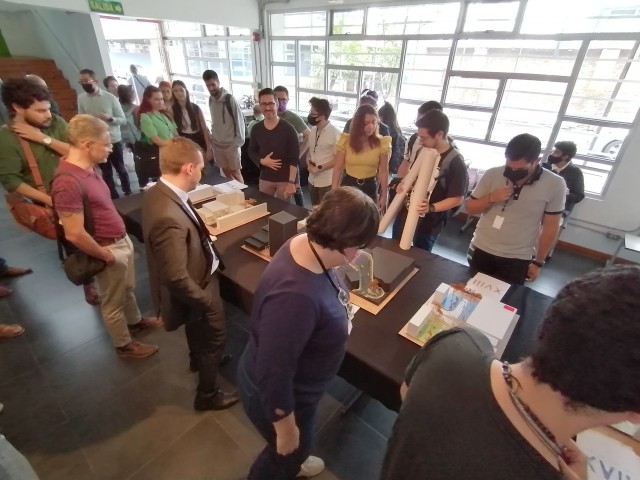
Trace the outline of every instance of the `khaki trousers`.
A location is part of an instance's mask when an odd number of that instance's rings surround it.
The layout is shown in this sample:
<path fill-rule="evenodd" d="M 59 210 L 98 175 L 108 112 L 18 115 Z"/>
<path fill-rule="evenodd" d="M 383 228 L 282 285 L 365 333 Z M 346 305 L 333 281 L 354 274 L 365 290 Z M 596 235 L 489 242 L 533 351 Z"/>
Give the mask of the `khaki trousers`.
<path fill-rule="evenodd" d="M 103 322 L 116 347 L 121 347 L 126 345 L 132 340 L 127 326 L 140 322 L 141 316 L 134 293 L 135 281 L 134 254 L 133 246 L 129 237 L 126 237 L 109 246 L 105 247 L 114 255 L 116 260 L 114 264 L 108 266 L 95 277 L 101 293 L 101 310 Z"/>

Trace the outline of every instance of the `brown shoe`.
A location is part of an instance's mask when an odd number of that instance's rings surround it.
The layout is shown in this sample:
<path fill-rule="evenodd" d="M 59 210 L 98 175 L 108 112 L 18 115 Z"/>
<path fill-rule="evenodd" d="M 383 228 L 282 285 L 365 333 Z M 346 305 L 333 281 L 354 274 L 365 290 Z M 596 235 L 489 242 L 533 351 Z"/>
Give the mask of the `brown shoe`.
<path fill-rule="evenodd" d="M 31 273 L 32 273 L 32 269 L 28 268 L 7 267 L 6 269 L 1 276 L 6 277 L 16 277 Z"/>
<path fill-rule="evenodd" d="M 161 318 L 153 317 L 142 317 L 140 321 L 136 324 L 128 325 L 129 331 L 132 333 L 139 333 L 147 329 L 159 328 L 164 326 L 164 322 Z"/>
<path fill-rule="evenodd" d="M 95 279 L 93 279 L 90 283 L 83 285 L 84 292 L 85 296 L 85 299 L 87 303 L 93 306 L 97 306 L 101 304 L 101 298 Z"/>
<path fill-rule="evenodd" d="M 7 297 L 13 293 L 14 292 L 10 289 L 6 287 L 0 285 L 0 298 L 2 298 Z"/>
<path fill-rule="evenodd" d="M 24 333 L 25 329 L 21 326 L 17 324 L 0 324 L 0 338 L 10 338 L 18 336 Z"/>
<path fill-rule="evenodd" d="M 122 347 L 116 347 L 116 350 L 119 357 L 124 358 L 144 358 L 152 355 L 157 352 L 159 347 L 156 345 L 146 344 L 136 341 L 131 341 L 126 345 Z"/>

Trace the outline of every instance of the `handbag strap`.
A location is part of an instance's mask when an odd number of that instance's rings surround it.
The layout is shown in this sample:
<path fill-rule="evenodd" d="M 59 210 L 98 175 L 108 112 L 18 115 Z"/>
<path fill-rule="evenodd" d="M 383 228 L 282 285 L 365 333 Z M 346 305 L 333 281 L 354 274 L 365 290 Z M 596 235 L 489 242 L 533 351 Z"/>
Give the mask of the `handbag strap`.
<path fill-rule="evenodd" d="M 21 137 L 17 136 L 19 140 L 32 174 L 33 179 L 37 189 L 43 193 L 48 194 L 44 186 L 41 174 L 33 153 L 31 148 L 28 142 Z"/>

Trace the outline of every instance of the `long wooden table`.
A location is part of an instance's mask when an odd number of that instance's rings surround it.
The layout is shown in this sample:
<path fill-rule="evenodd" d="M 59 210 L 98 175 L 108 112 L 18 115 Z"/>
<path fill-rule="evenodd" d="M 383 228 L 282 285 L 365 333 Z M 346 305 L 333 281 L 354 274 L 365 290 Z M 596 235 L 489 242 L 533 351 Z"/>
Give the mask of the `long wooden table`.
<path fill-rule="evenodd" d="M 394 411 L 400 408 L 399 388 L 404 378 L 404 371 L 420 347 L 400 336 L 398 332 L 442 282 L 448 283 L 465 282 L 472 276 L 468 267 L 416 248 L 404 252 L 394 240 L 378 237 L 374 245 L 383 247 L 413 257 L 419 268 L 418 272 L 378 315 L 373 315 L 361 309 L 354 318 L 352 331 L 347 344 L 347 351 L 339 373 L 345 380 Z M 261 276 L 267 266 L 266 262 L 241 248 L 244 240 L 267 223 L 267 216 L 218 236 L 216 243 L 227 268 L 221 274 L 221 293 L 224 298 L 250 314 L 254 294 Z M 531 351 L 539 324 L 547 307 L 552 299 L 527 287 L 512 285 L 502 301 L 515 307 L 521 316 L 502 358 L 513 362 L 528 355 Z M 124 219 L 128 232 L 142 241 L 142 193 L 123 198 L 115 201 L 116 207 Z M 250 187 L 244 191 L 247 197 L 267 202 L 270 214 L 285 210 L 300 220 L 309 215 L 306 209 L 260 193 L 256 188 Z M 218 176 L 209 176 L 203 181 L 212 184 L 220 183 L 226 179 Z"/>

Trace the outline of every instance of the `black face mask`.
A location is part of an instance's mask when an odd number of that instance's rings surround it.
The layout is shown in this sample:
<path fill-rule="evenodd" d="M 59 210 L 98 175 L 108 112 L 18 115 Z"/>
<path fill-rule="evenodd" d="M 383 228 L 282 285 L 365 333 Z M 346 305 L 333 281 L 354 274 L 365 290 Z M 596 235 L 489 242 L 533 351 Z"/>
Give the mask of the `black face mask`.
<path fill-rule="evenodd" d="M 307 118 L 309 125 L 314 126 L 316 126 L 319 122 L 318 117 L 309 115 Z"/>
<path fill-rule="evenodd" d="M 528 176 L 530 172 L 529 168 L 525 170 L 523 169 L 513 169 L 510 167 L 506 166 L 504 170 L 503 175 L 508 179 L 515 183 L 522 180 Z"/>
<path fill-rule="evenodd" d="M 561 162 L 562 161 L 562 157 L 557 157 L 550 155 L 549 155 L 547 159 L 549 164 L 556 164 Z"/>
<path fill-rule="evenodd" d="M 88 93 L 93 93 L 94 91 L 94 85 L 91 83 L 83 83 L 81 85 L 84 91 Z"/>

